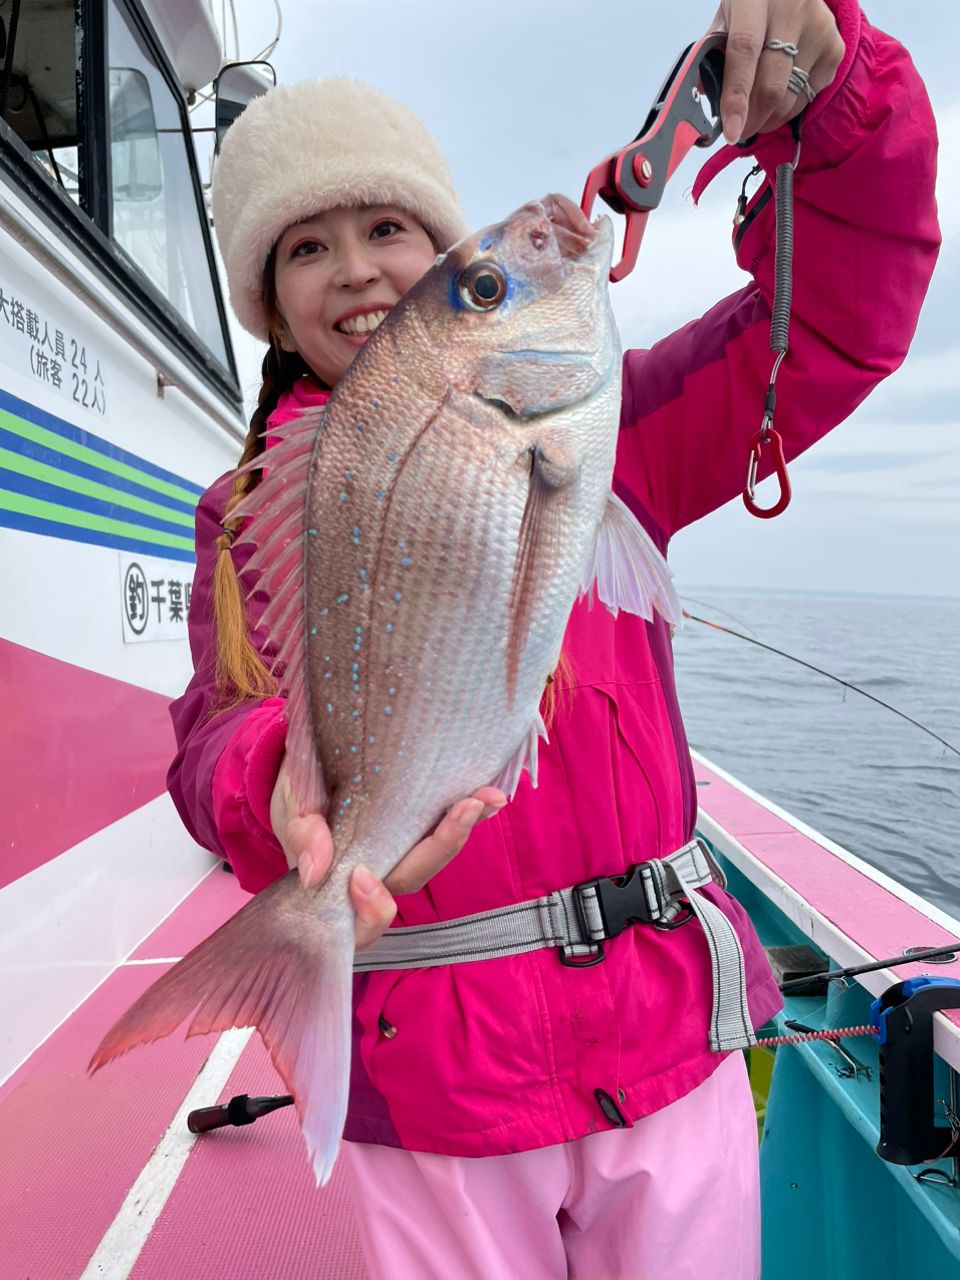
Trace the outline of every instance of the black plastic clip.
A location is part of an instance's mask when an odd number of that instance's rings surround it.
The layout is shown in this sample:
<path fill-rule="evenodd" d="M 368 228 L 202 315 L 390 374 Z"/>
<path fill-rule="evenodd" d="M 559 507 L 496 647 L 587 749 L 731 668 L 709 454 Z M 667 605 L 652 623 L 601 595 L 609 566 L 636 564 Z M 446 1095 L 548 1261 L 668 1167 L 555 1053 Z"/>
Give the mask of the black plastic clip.
<path fill-rule="evenodd" d="M 604 938 L 611 938 L 619 935 L 630 925 L 636 923 L 655 923 L 657 918 L 652 913 L 646 888 L 651 878 L 650 870 L 641 863 L 631 868 L 622 876 L 598 879 L 577 886 L 578 891 L 574 896 L 580 922 L 585 934 L 590 936 L 582 905 L 581 891 L 588 888 L 594 890 L 604 925 Z"/>

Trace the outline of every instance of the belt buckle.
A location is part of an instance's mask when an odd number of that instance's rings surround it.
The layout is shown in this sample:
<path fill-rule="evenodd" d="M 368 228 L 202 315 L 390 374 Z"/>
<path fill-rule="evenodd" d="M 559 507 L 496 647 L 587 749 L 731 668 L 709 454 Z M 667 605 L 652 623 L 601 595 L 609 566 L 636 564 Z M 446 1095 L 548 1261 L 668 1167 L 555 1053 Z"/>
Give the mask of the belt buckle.
<path fill-rule="evenodd" d="M 582 930 L 588 938 L 590 933 L 583 911 L 580 892 L 583 888 L 591 888 L 595 890 L 604 926 L 604 938 L 611 938 L 619 935 L 630 925 L 636 923 L 655 923 L 655 918 L 651 913 L 646 889 L 651 879 L 651 872 L 642 864 L 635 864 L 621 876 L 598 879 L 578 886 L 575 901 Z"/>

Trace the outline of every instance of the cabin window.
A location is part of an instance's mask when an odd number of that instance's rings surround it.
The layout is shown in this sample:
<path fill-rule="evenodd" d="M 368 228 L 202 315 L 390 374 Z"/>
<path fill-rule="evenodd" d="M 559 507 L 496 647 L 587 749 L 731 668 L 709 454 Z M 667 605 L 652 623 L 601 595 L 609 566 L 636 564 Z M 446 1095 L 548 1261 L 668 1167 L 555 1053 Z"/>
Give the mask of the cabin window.
<path fill-rule="evenodd" d="M 0 0 L 0 185 L 9 180 L 45 214 L 64 242 L 93 268 L 129 309 L 133 318 L 155 330 L 231 407 L 239 408 L 241 402 L 198 173 L 186 100 L 140 0 Z"/>
<path fill-rule="evenodd" d="M 0 0 L 0 116 L 13 130 L 51 177 L 74 202 L 80 205 L 78 113 L 77 104 L 77 22 L 74 0 Z"/>
<path fill-rule="evenodd" d="M 111 0 L 108 12 L 109 77 L 108 89 L 113 238 L 224 363 L 226 354 L 187 149 L 192 145 L 185 108 L 168 84 L 139 34 L 130 24 L 121 5 Z"/>

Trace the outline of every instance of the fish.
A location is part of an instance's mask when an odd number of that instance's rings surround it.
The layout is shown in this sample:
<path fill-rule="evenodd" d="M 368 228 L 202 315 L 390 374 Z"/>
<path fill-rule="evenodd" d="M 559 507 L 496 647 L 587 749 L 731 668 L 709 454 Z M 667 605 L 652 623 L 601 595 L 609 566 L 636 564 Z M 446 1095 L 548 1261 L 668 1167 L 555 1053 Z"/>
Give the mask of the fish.
<path fill-rule="evenodd" d="M 381 878 L 464 796 L 490 784 L 513 796 L 525 769 L 536 786 L 538 747 L 547 734 L 539 708 L 546 683 L 557 665 L 569 614 L 581 596 L 651 619 L 655 608 L 674 623 L 681 614 L 666 562 L 627 506 L 611 490 L 620 413 L 620 344 L 607 289 L 614 233 L 607 217 L 591 223 L 567 196 L 548 195 L 458 243 L 437 261 L 368 338 L 324 407 L 272 432 L 262 478 L 233 513 L 249 521 L 238 540 L 255 544 L 248 572 L 269 601 L 260 623 L 286 696 L 288 770 L 301 811 L 322 811 L 332 829 L 334 860 L 322 884 L 305 890 L 295 870 L 266 888 L 148 989 L 108 1032 L 90 1060 L 92 1071 L 139 1044 L 166 1036 L 190 1016 L 187 1035 L 255 1025 L 295 1105 L 318 1184 L 330 1177 L 347 1113 L 355 920 L 347 882 L 361 861 Z"/>

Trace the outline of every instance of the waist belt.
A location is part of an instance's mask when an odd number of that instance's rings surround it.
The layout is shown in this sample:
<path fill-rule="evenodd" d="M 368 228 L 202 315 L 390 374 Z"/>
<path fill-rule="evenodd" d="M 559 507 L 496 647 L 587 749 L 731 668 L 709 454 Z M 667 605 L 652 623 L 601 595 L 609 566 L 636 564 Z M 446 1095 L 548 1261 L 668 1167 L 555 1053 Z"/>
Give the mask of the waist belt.
<path fill-rule="evenodd" d="M 674 928 L 684 907 L 700 921 L 710 954 L 713 979 L 713 1000 L 709 1035 L 711 1049 L 719 1052 L 756 1043 L 747 1005 L 744 959 L 738 936 L 723 911 L 694 890 L 714 881 L 724 887 L 726 878 L 704 843 L 696 839 L 667 857 L 638 864 L 619 877 L 594 879 L 528 901 L 432 924 L 389 928 L 374 945 L 354 957 L 355 972 L 433 967 L 523 953 L 544 948 L 557 948 L 562 962 L 573 967 L 586 967 L 604 960 L 603 942 L 619 934 L 632 923 L 648 923 L 660 928 Z"/>

